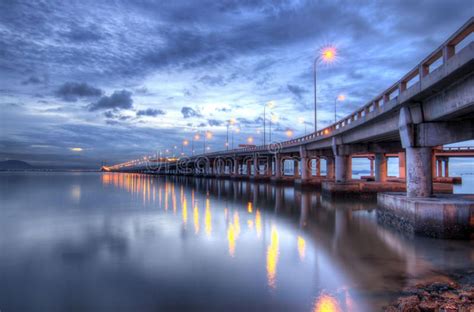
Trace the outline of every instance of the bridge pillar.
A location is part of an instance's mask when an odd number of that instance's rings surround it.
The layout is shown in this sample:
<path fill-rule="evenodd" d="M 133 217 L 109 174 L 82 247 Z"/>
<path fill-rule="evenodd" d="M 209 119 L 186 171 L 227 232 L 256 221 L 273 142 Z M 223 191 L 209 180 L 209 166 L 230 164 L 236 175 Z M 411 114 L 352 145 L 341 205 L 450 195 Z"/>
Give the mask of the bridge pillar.
<path fill-rule="evenodd" d="M 348 168 L 350 167 L 349 160 L 349 156 L 345 155 L 336 155 L 335 158 L 335 176 L 336 182 L 345 182 L 349 179 L 348 174 L 349 169 Z"/>
<path fill-rule="evenodd" d="M 386 156 L 382 153 L 376 153 L 375 156 L 375 181 L 380 182 L 386 182 L 387 178 L 387 160 Z"/>
<path fill-rule="evenodd" d="M 236 156 L 233 160 L 233 175 L 237 176 L 238 175 L 240 170 L 239 169 L 239 160 Z"/>
<path fill-rule="evenodd" d="M 299 177 L 300 173 L 299 175 L 299 162 L 301 161 L 297 160 L 294 160 L 294 176 L 295 178 Z"/>
<path fill-rule="evenodd" d="M 251 174 L 251 169 L 252 165 L 251 167 L 252 160 L 250 159 L 249 158 L 246 162 L 246 172 L 247 176 L 250 176 Z"/>
<path fill-rule="evenodd" d="M 335 174 L 335 170 L 334 161 L 335 163 L 334 157 L 327 157 L 326 160 L 326 178 L 330 179 L 334 179 Z"/>
<path fill-rule="evenodd" d="M 407 197 L 428 197 L 432 195 L 432 147 L 408 147 L 406 151 L 407 179 Z"/>
<path fill-rule="evenodd" d="M 304 146 L 300 146 L 300 150 L 301 170 L 301 181 L 306 181 L 310 179 L 311 173 L 309 163 L 310 159 L 309 159 L 307 151 L 305 147 Z"/>
<path fill-rule="evenodd" d="M 321 176 L 321 159 L 319 156 L 315 159 L 316 171 L 316 176 L 319 177 Z"/>
<path fill-rule="evenodd" d="M 444 171 L 445 177 L 449 177 L 449 157 L 446 157 L 444 160 Z"/>
<path fill-rule="evenodd" d="M 254 171 L 253 175 L 256 176 L 260 175 L 259 174 L 259 162 L 258 158 L 256 154 L 254 154 L 253 159 L 253 167 Z"/>
<path fill-rule="evenodd" d="M 277 178 L 281 178 L 282 174 L 282 160 L 280 154 L 275 154 L 274 159 L 275 164 L 274 167 L 275 172 L 274 176 Z"/>
<path fill-rule="evenodd" d="M 374 172 L 374 159 L 373 157 L 369 157 L 370 165 L 370 176 L 374 176 L 375 175 Z"/>
<path fill-rule="evenodd" d="M 406 163 L 405 154 L 404 152 L 400 152 L 398 153 L 399 165 L 399 178 L 406 178 Z"/>
<path fill-rule="evenodd" d="M 271 156 L 267 156 L 266 161 L 266 165 L 265 169 L 266 169 L 265 175 L 268 176 L 272 176 L 272 158 Z"/>

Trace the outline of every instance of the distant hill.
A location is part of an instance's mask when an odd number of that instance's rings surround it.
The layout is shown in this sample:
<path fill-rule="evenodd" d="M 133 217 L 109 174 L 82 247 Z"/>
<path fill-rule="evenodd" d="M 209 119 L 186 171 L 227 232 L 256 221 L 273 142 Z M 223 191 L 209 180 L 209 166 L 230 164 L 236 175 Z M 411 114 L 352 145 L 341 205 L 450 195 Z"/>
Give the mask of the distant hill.
<path fill-rule="evenodd" d="M 5 161 L 1 161 L 0 164 L 0 170 L 26 170 L 33 169 L 34 167 L 28 163 L 23 161 L 17 160 L 9 160 Z"/>

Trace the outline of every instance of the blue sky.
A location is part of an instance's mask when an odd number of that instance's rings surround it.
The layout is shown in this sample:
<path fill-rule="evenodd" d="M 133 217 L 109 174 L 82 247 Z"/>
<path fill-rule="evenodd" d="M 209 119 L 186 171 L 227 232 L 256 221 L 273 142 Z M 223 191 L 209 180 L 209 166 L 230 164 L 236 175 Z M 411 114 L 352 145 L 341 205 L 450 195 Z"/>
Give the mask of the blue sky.
<path fill-rule="evenodd" d="M 210 142 L 211 150 L 224 149 L 227 119 L 236 118 L 241 130 L 235 137 L 235 143 L 245 143 L 247 136 L 253 136 L 256 143 L 260 143 L 264 103 L 274 101 L 272 112 L 279 120 L 273 127 L 273 139 L 284 139 L 286 129 L 292 129 L 296 135 L 304 135 L 303 117 L 309 130 L 313 127 L 312 62 L 319 48 L 328 44 L 335 45 L 340 53 L 335 64 L 320 67 L 318 89 L 319 127 L 329 124 L 333 118 L 334 98 L 340 93 L 346 94 L 346 100 L 339 105 L 340 117 L 364 104 L 398 79 L 438 46 L 470 17 L 472 7 L 467 0 L 439 1 L 206 1 L 8 1 L 0 1 L 0 104 L 2 109 L 0 130 L 0 159 L 21 159 L 40 166 L 97 167 L 102 160 L 115 163 L 179 145 L 183 139 L 191 139 L 195 132 L 212 131 L 214 136 Z"/>

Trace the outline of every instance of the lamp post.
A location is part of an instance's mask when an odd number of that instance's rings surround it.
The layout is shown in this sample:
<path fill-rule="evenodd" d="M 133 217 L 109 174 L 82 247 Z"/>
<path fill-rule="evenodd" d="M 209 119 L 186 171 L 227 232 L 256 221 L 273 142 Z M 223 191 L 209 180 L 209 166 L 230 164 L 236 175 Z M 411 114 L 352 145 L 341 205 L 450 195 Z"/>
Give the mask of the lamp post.
<path fill-rule="evenodd" d="M 184 154 L 184 147 L 188 145 L 189 143 L 190 142 L 186 139 L 184 139 L 182 143 L 182 150 L 181 152 L 183 156 Z"/>
<path fill-rule="evenodd" d="M 212 138 L 212 133 L 210 131 L 206 131 L 204 136 L 203 145 L 203 154 L 207 153 L 206 152 L 206 139 L 208 139 L 208 140 Z"/>
<path fill-rule="evenodd" d="M 195 139 L 197 142 L 200 138 L 200 135 L 197 133 L 196 133 L 193 138 L 192 141 L 192 148 L 191 146 L 192 151 L 192 155 L 194 155 L 195 152 L 194 147 L 194 143 Z"/>
<path fill-rule="evenodd" d="M 338 122 L 337 121 L 337 101 L 341 101 L 341 102 L 345 100 L 345 95 L 341 94 L 337 96 L 334 101 L 334 123 Z"/>
<path fill-rule="evenodd" d="M 335 59 L 337 55 L 337 51 L 335 47 L 326 47 L 321 50 L 320 56 L 319 54 L 314 60 L 313 72 L 314 84 L 314 130 L 316 133 L 317 129 L 317 64 L 321 61 L 325 63 L 332 63 Z"/>
<path fill-rule="evenodd" d="M 264 104 L 264 109 L 263 126 L 263 145 L 266 145 L 266 107 L 268 106 L 270 109 L 274 107 L 274 101 L 269 101 L 268 103 Z"/>

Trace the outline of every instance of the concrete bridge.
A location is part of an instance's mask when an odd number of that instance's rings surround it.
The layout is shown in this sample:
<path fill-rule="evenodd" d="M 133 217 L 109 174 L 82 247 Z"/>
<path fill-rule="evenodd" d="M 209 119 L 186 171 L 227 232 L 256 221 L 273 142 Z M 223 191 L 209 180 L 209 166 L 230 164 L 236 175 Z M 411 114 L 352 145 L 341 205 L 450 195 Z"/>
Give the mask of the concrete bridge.
<path fill-rule="evenodd" d="M 284 162 L 293 162 L 295 183 L 302 185 L 321 185 L 323 192 L 335 194 L 369 192 L 406 191 L 406 196 L 385 194 L 379 197 L 379 204 L 389 210 L 403 211 L 400 218 L 407 218 L 413 221 L 421 212 L 414 211 L 425 202 L 433 207 L 432 193 L 447 191 L 442 187 L 437 187 L 433 178 L 443 171 L 440 162 L 450 157 L 468 154 L 473 151 L 438 150 L 438 146 L 474 139 L 474 42 L 464 42 L 474 31 L 473 17 L 445 42 L 400 79 L 362 107 L 328 127 L 295 139 L 259 146 L 221 151 L 177 159 L 144 159 L 104 168 L 111 171 L 151 171 L 164 174 L 187 175 L 198 175 L 211 177 L 247 178 L 255 180 L 270 180 L 277 183 L 287 180 L 283 172 Z M 371 157 L 374 161 L 374 181 L 352 181 L 352 157 Z M 396 153 L 400 160 L 400 177 L 405 183 L 389 182 L 387 174 L 387 157 Z M 473 202 L 463 200 L 464 208 L 460 208 L 459 198 L 456 198 L 456 211 L 450 218 L 458 217 L 463 219 L 464 227 L 472 228 L 468 219 L 474 211 Z M 435 216 L 430 212 L 428 218 L 440 218 L 443 225 L 450 208 L 454 204 L 444 197 L 438 201 L 444 216 Z M 324 158 L 326 165 L 325 176 L 321 175 L 321 162 Z M 444 234 L 445 228 L 437 223 L 442 229 L 436 231 Z"/>

